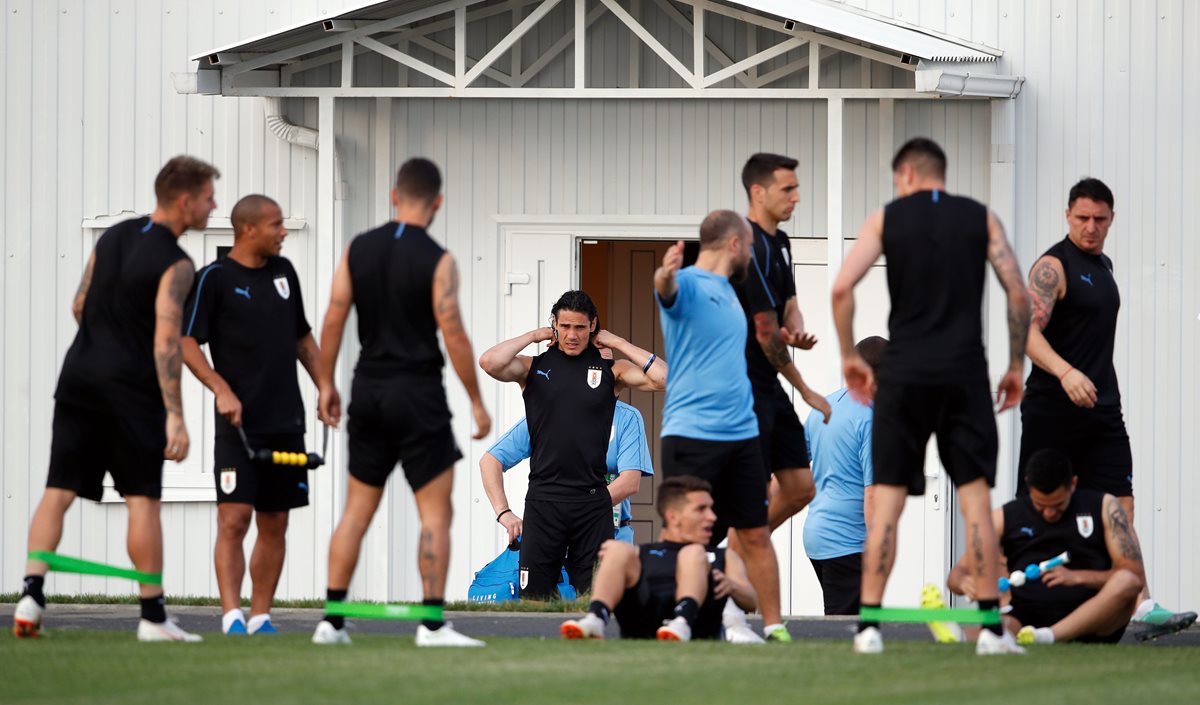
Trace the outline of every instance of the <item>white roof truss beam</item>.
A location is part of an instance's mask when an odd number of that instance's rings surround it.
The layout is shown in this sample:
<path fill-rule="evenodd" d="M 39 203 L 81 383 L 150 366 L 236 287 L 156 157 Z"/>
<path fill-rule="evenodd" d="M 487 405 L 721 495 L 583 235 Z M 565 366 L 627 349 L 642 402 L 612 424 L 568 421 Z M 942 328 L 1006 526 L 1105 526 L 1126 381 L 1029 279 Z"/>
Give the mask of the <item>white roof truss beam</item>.
<path fill-rule="evenodd" d="M 408 40 L 413 44 L 444 58 L 455 59 L 455 53 L 453 49 L 424 35 L 415 35 Z M 507 86 L 513 86 L 513 77 L 493 67 L 489 67 L 484 70 L 483 75 Z M 478 64 L 478 60 L 466 56 L 466 65 L 470 68 Z"/>
<path fill-rule="evenodd" d="M 622 22 L 648 47 L 671 68 L 694 88 L 700 88 L 697 75 L 702 72 L 702 66 L 695 74 L 685 66 L 665 47 L 659 42 L 634 18 L 614 0 L 599 0 L 606 7 Z"/>
<path fill-rule="evenodd" d="M 667 0 L 654 0 L 657 6 L 673 21 L 689 34 L 694 32 L 693 24 Z M 704 44 L 707 52 L 723 69 L 733 65 L 734 61 L 726 52 L 709 37 L 705 35 Z M 754 87 L 749 73 L 737 73 L 733 77 L 746 88 Z"/>
<path fill-rule="evenodd" d="M 494 47 L 470 70 L 465 74 L 464 87 L 469 85 L 479 78 L 486 68 L 490 67 L 497 59 L 511 48 L 535 25 L 561 2 L 561 0 L 545 0 Z"/>
<path fill-rule="evenodd" d="M 713 74 L 705 76 L 702 83 L 702 87 L 709 87 L 717 84 L 731 77 L 795 49 L 799 49 L 806 44 L 806 40 L 796 37 L 792 37 L 780 43 L 768 48 L 730 66 L 720 70 Z"/>
<path fill-rule="evenodd" d="M 572 45 L 578 43 L 576 29 L 569 30 L 544 53 L 528 67 L 520 72 L 513 82 L 514 87 L 522 87 L 542 71 L 556 58 Z M 585 30 L 595 23 L 599 18 L 605 14 L 606 10 L 603 6 L 597 6 L 587 13 L 584 23 Z M 579 50 L 578 55 L 582 56 L 583 52 Z"/>
<path fill-rule="evenodd" d="M 449 86 L 455 86 L 455 77 L 448 73 L 434 66 L 402 52 L 375 39 L 366 36 L 356 38 L 355 41 L 370 50 L 380 54 L 409 68 L 413 69 Z"/>

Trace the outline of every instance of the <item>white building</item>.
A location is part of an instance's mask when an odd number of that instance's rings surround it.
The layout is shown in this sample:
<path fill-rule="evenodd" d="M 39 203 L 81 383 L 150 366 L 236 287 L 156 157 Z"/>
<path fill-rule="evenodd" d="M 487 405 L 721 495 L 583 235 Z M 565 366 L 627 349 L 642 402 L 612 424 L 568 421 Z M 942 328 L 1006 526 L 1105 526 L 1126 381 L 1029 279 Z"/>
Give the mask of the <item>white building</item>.
<path fill-rule="evenodd" d="M 211 161 L 223 171 L 210 230 L 186 235 L 182 243 L 199 265 L 232 241 L 227 212 L 240 195 L 262 191 L 280 201 L 291 232 L 285 250 L 300 274 L 310 321 L 320 322 L 335 261 L 349 237 L 389 218 L 387 192 L 398 164 L 409 156 L 428 156 L 444 167 L 447 206 L 430 230 L 456 254 L 463 272 L 463 304 L 476 350 L 538 325 L 561 290 L 584 285 L 601 299 L 606 326 L 662 350 L 648 281 L 665 242 L 693 236 L 702 214 L 717 207 L 746 207 L 737 174 L 752 151 L 776 151 L 800 157 L 801 203 L 790 223 L 800 304 L 822 344 L 796 360 L 815 387 L 830 391 L 839 384 L 828 302 L 829 282 L 861 219 L 892 196 L 887 162 L 908 136 L 930 135 L 950 154 L 949 188 L 989 202 L 1007 224 L 1024 267 L 1065 232 L 1065 191 L 1083 174 L 1102 178 L 1116 191 L 1116 218 L 1109 249 L 1125 301 L 1118 330 L 1117 363 L 1135 459 L 1136 520 L 1156 596 L 1166 604 L 1193 608 L 1200 600 L 1200 574 L 1187 547 L 1200 541 L 1200 487 L 1183 461 L 1196 455 L 1198 330 L 1200 253 L 1183 231 L 1184 206 L 1200 189 L 1200 136 L 1186 127 L 1200 119 L 1200 96 L 1185 83 L 1188 68 L 1200 67 L 1200 50 L 1183 38 L 1200 35 L 1200 7 L 1180 1 L 1048 3 L 1037 0 L 455 0 L 199 2 L 184 0 L 16 1 L 4 12 L 0 195 L 3 229 L 0 466 L 0 589 L 15 589 L 22 575 L 28 522 L 46 476 L 56 371 L 76 329 L 67 309 L 93 241 L 110 223 L 153 208 L 152 179 L 165 159 L 183 151 Z M 185 464 L 165 468 L 166 587 L 170 593 L 215 595 L 211 400 L 190 377 L 183 393 L 195 451 Z M 452 374 L 446 381 L 465 458 L 456 475 L 454 545 L 448 598 L 463 598 L 472 573 L 497 553 L 503 541 L 477 475 L 478 456 L 523 410 L 515 388 L 483 383 L 496 428 L 487 441 L 471 442 L 465 394 Z M 363 599 L 402 600 L 417 598 L 415 511 L 403 480 L 394 482 L 365 547 L 354 589 Z M 311 507 L 294 513 L 281 596 L 313 597 L 324 591 L 327 541 L 342 503 L 344 455 L 338 447 L 330 467 L 314 472 Z M 901 561 L 887 601 L 913 604 L 922 581 L 940 581 L 956 553 L 944 480 L 931 480 L 927 497 L 912 500 L 901 528 Z M 123 505 L 115 499 L 71 509 L 61 553 L 125 565 Z M 788 613 L 819 613 L 819 592 L 800 540 L 801 516 L 777 533 Z M 887 302 L 880 269 L 869 281 L 856 332 L 885 333 Z M 986 309 L 994 377 L 1007 358 L 1003 300 L 993 287 Z M 1001 471 L 994 502 L 1012 496 L 1017 418 L 1001 417 Z M 126 581 L 54 574 L 50 591 L 126 593 Z M 649 532 L 651 482 L 642 483 L 639 532 Z M 655 428 L 662 400 L 634 395 Z M 509 496 L 519 501 L 525 485 L 519 469 L 510 478 Z M 926 474 L 941 476 L 934 457 Z"/>

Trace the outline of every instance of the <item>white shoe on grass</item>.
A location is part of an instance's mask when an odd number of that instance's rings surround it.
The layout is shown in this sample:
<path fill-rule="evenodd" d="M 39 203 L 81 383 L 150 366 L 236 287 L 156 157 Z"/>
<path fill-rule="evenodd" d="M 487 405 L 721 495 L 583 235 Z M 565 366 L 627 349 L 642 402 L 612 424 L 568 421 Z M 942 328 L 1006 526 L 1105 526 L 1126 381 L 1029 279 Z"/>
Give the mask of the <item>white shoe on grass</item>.
<path fill-rule="evenodd" d="M 171 618 L 162 623 L 157 623 L 144 619 L 139 620 L 137 632 L 137 637 L 140 642 L 184 642 L 191 643 L 203 641 L 203 637 L 197 634 L 193 634 L 185 631 Z"/>
<path fill-rule="evenodd" d="M 451 622 L 445 622 L 441 628 L 432 631 L 423 625 L 418 625 L 415 639 L 417 647 L 463 647 L 472 648 L 486 646 L 485 642 L 471 638 L 454 630 Z"/>
<path fill-rule="evenodd" d="M 1003 636 L 999 636 L 987 629 L 982 629 L 979 634 L 976 649 L 976 655 L 1024 655 L 1026 651 L 1022 646 L 1018 645 L 1012 634 L 1006 631 Z"/>
<path fill-rule="evenodd" d="M 664 622 L 662 626 L 657 629 L 656 636 L 659 641 L 675 641 L 686 642 L 691 640 L 691 628 L 686 619 L 681 616 L 677 616 Z"/>
<path fill-rule="evenodd" d="M 32 596 L 26 595 L 18 601 L 14 611 L 13 624 L 13 633 L 16 638 L 35 638 L 41 635 L 41 625 L 44 608 L 40 606 Z"/>
<path fill-rule="evenodd" d="M 323 645 L 333 645 L 344 644 L 349 646 L 352 642 L 345 628 L 337 629 L 328 621 L 323 620 L 318 623 L 312 638 L 312 643 Z"/>
<path fill-rule="evenodd" d="M 876 627 L 868 627 L 855 635 L 853 642 L 854 652 L 860 654 L 879 654 L 883 652 L 883 641 L 881 631 Z"/>
<path fill-rule="evenodd" d="M 765 640 L 750 627 L 747 621 L 745 612 L 732 600 L 728 600 L 723 611 L 722 620 L 725 641 L 734 644 L 764 644 Z"/>
<path fill-rule="evenodd" d="M 605 623 L 597 616 L 589 612 L 580 618 L 564 621 L 560 627 L 560 633 L 564 639 L 572 640 L 587 639 L 594 639 L 603 640 L 605 636 Z"/>

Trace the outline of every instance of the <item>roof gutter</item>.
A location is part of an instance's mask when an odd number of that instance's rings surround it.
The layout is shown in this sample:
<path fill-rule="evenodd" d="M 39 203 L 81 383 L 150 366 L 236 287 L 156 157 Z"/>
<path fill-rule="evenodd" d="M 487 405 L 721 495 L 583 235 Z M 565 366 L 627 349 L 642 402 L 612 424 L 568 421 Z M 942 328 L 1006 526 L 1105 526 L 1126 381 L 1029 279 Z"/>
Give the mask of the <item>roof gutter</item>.
<path fill-rule="evenodd" d="M 1024 82 L 1024 77 L 967 71 L 959 64 L 941 64 L 921 61 L 915 73 L 915 91 L 950 97 L 1014 98 L 1019 94 Z"/>

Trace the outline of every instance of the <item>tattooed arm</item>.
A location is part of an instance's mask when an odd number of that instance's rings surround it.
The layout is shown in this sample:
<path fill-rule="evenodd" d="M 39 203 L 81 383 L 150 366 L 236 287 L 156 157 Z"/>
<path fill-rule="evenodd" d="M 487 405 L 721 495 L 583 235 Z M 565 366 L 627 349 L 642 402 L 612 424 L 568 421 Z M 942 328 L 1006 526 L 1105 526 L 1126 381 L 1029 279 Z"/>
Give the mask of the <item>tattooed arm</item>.
<path fill-rule="evenodd" d="M 1115 496 L 1106 495 L 1103 504 L 1105 540 L 1114 568 L 1130 570 L 1145 580 L 1143 560 L 1137 535 L 1121 503 Z"/>
<path fill-rule="evenodd" d="M 1034 313 L 1027 346 L 1028 355 L 1035 365 L 1058 378 L 1071 401 L 1078 406 L 1088 408 L 1094 407 L 1097 396 L 1095 385 L 1085 374 L 1077 370 L 1054 350 L 1042 333 L 1049 322 L 1055 306 L 1066 294 L 1066 284 L 1064 271 L 1061 263 L 1056 257 L 1044 256 L 1034 264 L 1030 274 L 1029 289 L 1033 302 Z"/>
<path fill-rule="evenodd" d="M 157 375 L 164 406 L 167 412 L 166 430 L 167 444 L 163 457 L 180 462 L 187 457 L 189 446 L 189 439 L 184 421 L 181 394 L 182 353 L 181 342 L 183 305 L 194 280 L 194 267 L 189 259 L 184 258 L 172 265 L 161 277 L 155 301 L 156 323 L 154 337 L 154 356 Z"/>
<path fill-rule="evenodd" d="M 93 275 L 95 262 L 95 253 L 94 250 L 89 259 L 72 303 L 71 310 L 77 324 L 81 324 L 85 300 L 90 287 Z"/>
<path fill-rule="evenodd" d="M 1008 241 L 1004 230 L 998 219 L 989 210 L 988 217 L 988 259 L 1007 295 L 1008 325 L 1010 341 L 1010 366 L 1000 383 L 998 393 L 1001 403 L 998 411 L 1003 411 L 1019 404 L 1023 394 L 1024 357 L 1031 316 L 1030 301 L 1022 279 L 1017 261 Z"/>
<path fill-rule="evenodd" d="M 458 298 L 459 282 L 459 273 L 453 256 L 448 252 L 442 256 L 435 271 L 433 286 L 433 298 L 434 314 L 441 332 L 451 362 L 471 401 L 476 428 L 475 439 L 481 439 L 490 433 L 491 420 L 480 395 L 474 364 L 473 350 L 461 318 Z"/>
<path fill-rule="evenodd" d="M 800 394 L 805 403 L 821 412 L 827 424 L 833 412 L 827 400 L 808 386 L 792 360 L 788 343 L 784 338 L 785 331 L 780 327 L 777 314 L 772 310 L 754 313 L 755 337 L 768 361 L 777 372 L 785 377 L 788 381 Z"/>

